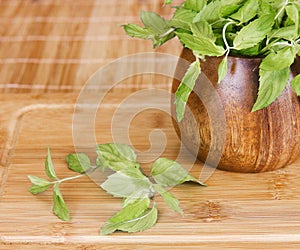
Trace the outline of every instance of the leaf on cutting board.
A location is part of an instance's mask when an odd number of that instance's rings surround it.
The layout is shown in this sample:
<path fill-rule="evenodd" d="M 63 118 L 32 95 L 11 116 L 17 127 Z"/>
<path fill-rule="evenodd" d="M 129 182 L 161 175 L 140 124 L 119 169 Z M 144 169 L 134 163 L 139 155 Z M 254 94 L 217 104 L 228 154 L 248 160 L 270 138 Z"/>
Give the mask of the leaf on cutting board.
<path fill-rule="evenodd" d="M 52 161 L 51 152 L 50 154 L 50 149 L 48 146 L 47 153 L 47 154 L 45 162 L 45 171 L 48 177 L 54 180 L 58 180 L 58 179 L 55 172 L 54 166 Z"/>
<path fill-rule="evenodd" d="M 148 208 L 150 204 L 150 199 L 138 199 L 128 205 L 124 207 L 107 221 L 101 229 L 101 234 L 104 235 L 110 234 L 117 230 L 129 232 L 136 232 L 143 231 L 151 227 L 156 223 L 157 219 L 157 210 L 155 205 L 150 209 Z"/>
<path fill-rule="evenodd" d="M 28 177 L 32 184 L 33 184 L 28 191 L 35 195 L 36 194 L 46 191 L 51 185 L 51 184 L 48 180 L 34 176 L 30 175 Z"/>
<path fill-rule="evenodd" d="M 71 154 L 68 154 L 66 157 L 66 161 L 69 169 L 76 172 L 81 173 L 83 173 L 87 171 L 91 168 L 91 163 L 89 158 L 86 154 L 82 153 L 75 153 Z"/>
<path fill-rule="evenodd" d="M 188 173 L 189 172 L 180 165 L 180 164 L 175 161 L 170 160 L 166 158 L 158 158 L 153 164 L 151 170 L 151 176 L 154 178 L 155 182 L 159 184 L 164 187 L 170 187 L 181 184 L 188 181 L 192 181 L 204 186 L 206 185 Z"/>
<path fill-rule="evenodd" d="M 61 220 L 65 221 L 69 221 L 70 220 L 70 216 L 69 211 L 67 207 L 60 191 L 59 185 L 57 182 L 54 186 L 53 191 L 53 210 L 54 214 L 58 216 Z"/>

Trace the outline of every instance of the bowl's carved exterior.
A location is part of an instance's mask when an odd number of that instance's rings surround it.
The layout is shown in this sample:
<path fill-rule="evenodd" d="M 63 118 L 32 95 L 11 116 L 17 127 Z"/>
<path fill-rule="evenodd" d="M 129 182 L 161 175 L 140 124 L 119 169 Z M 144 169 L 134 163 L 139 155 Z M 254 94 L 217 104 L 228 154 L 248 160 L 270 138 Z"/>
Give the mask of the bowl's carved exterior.
<path fill-rule="evenodd" d="M 222 82 L 218 85 L 218 66 L 222 58 L 214 57 L 206 57 L 205 62 L 201 62 L 202 73 L 211 81 L 221 101 L 225 115 L 226 121 L 226 138 L 221 159 L 218 165 L 219 169 L 238 172 L 261 172 L 274 170 L 288 165 L 300 157 L 300 100 L 288 85 L 280 97 L 268 107 L 255 112 L 250 112 L 257 98 L 260 58 L 250 58 L 234 57 L 230 56 L 228 59 L 228 73 Z M 190 116 L 186 113 L 182 121 L 178 124 L 174 119 L 173 122 L 177 132 L 183 142 L 201 161 L 205 161 L 210 148 L 211 140 L 211 127 L 210 120 L 205 107 L 202 102 L 193 91 L 189 98 L 187 105 L 192 112 L 197 125 L 191 128 Z M 300 73 L 300 60 L 298 56 L 291 68 L 291 78 Z M 191 62 L 195 60 L 191 51 L 187 49 L 184 49 L 180 57 Z M 177 75 L 182 76 L 187 69 L 178 64 L 176 71 Z M 192 144 L 197 133 L 200 138 L 200 142 L 197 148 Z M 179 81 L 174 79 L 172 89 L 173 94 L 179 85 Z M 201 92 L 201 81 L 196 81 L 196 87 Z M 172 108 L 173 116 L 175 113 L 175 108 L 173 103 Z"/>

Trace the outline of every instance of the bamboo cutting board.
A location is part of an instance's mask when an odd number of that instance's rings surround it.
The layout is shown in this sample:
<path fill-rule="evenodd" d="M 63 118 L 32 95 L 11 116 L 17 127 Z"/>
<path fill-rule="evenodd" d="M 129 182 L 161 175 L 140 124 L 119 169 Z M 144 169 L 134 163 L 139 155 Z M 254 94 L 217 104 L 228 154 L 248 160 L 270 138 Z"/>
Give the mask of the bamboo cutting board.
<path fill-rule="evenodd" d="M 300 219 L 300 184 L 299 161 L 284 169 L 273 172 L 260 174 L 245 174 L 231 173 L 217 170 L 207 182 L 208 187 L 201 187 L 191 184 L 182 185 L 171 190 L 179 199 L 186 216 L 181 217 L 166 207 L 162 200 L 158 198 L 159 220 L 154 227 L 144 232 L 135 234 L 117 233 L 111 236 L 99 236 L 99 228 L 110 216 L 120 208 L 120 201 L 102 191 L 89 177 L 67 183 L 62 186 L 62 191 L 71 212 L 71 222 L 60 222 L 51 212 L 51 191 L 34 197 L 27 190 L 31 186 L 26 176 L 30 174 L 45 177 L 43 164 L 48 144 L 52 150 L 52 157 L 60 177 L 72 175 L 64 162 L 64 156 L 74 150 L 72 136 L 72 116 L 77 95 L 65 94 L 31 95 L 28 102 L 28 95 L 20 94 L 16 95 L 6 94 L 1 101 L 1 111 L 2 123 L 9 124 L 8 129 L 3 131 L 6 141 L 5 146 L 1 150 L 2 167 L 0 220 L 1 224 L 0 231 L 3 250 L 22 246 L 22 248 L 47 244 L 47 248 L 72 246 L 78 249 L 95 249 L 99 247 L 138 248 L 142 246 L 146 248 L 193 248 L 208 247 L 217 248 L 229 246 L 240 248 L 260 248 L 265 247 L 270 249 L 299 247 L 300 241 L 299 227 Z M 162 128 L 168 141 L 162 156 L 175 159 L 180 145 L 168 115 L 152 110 L 144 110 L 131 121 L 134 132 L 130 132 L 134 148 L 142 152 L 150 147 L 147 135 L 153 129 Z M 99 143 L 112 141 L 111 119 L 119 104 L 130 91 L 115 89 L 108 97 L 104 106 L 95 119 L 97 125 L 95 133 Z M 195 176 L 199 176 L 202 163 L 196 162 L 190 172 Z M 190 155 L 185 154 L 184 164 L 189 164 Z M 130 115 L 132 106 L 127 106 L 127 115 Z M 10 115 L 10 120 L 2 119 L 7 115 L 7 111 Z M 147 155 L 138 159 L 146 161 Z M 8 102 L 13 96 L 14 104 Z M 148 164 L 143 164 L 148 172 Z"/>
<path fill-rule="evenodd" d="M 241 249 L 300 249 L 300 160 L 285 169 L 261 174 L 246 174 L 232 173 L 216 170 L 206 182 L 208 186 L 203 188 L 193 184 L 185 184 L 170 190 L 179 200 L 186 216 L 182 217 L 169 209 L 158 197 L 159 220 L 154 227 L 144 232 L 134 234 L 118 233 L 108 236 L 99 236 L 99 229 L 109 217 L 120 208 L 120 200 L 113 198 L 98 187 L 99 182 L 106 177 L 82 178 L 62 185 L 62 193 L 71 212 L 71 222 L 62 222 L 52 214 L 51 191 L 33 197 L 28 191 L 30 184 L 27 178 L 29 174 L 45 177 L 44 166 L 46 147 L 50 147 L 58 176 L 62 178 L 75 174 L 68 170 L 64 161 L 64 156 L 78 148 L 89 149 L 94 146 L 85 142 L 92 133 L 95 144 L 114 141 L 121 142 L 128 140 L 138 152 L 138 157 L 147 172 L 152 161 L 159 156 L 176 159 L 180 150 L 180 142 L 176 135 L 167 111 L 169 107 L 168 95 L 160 97 L 160 93 L 170 91 L 171 78 L 159 75 L 138 75 L 124 79 L 108 92 L 92 118 L 96 127 L 89 127 L 90 119 L 73 120 L 80 91 L 90 76 L 99 68 L 127 55 L 144 52 L 153 52 L 150 42 L 127 37 L 118 25 L 138 21 L 140 10 L 156 11 L 167 17 L 170 13 L 170 8 L 161 8 L 163 1 L 137 0 L 35 0 L 1 0 L 0 5 L 0 198 L 0 249 L 108 249 L 220 249 L 224 248 Z M 203 164 L 192 160 L 192 156 L 184 150 L 179 161 L 196 177 L 200 176 Z M 175 40 L 168 45 L 153 51 L 179 56 L 181 45 Z M 135 96 L 136 93 L 150 93 L 158 102 L 150 102 L 146 95 Z M 157 67 L 156 60 L 148 61 L 149 66 Z M 132 97 L 135 102 L 127 102 Z M 74 136 L 74 128 L 79 128 Z"/>

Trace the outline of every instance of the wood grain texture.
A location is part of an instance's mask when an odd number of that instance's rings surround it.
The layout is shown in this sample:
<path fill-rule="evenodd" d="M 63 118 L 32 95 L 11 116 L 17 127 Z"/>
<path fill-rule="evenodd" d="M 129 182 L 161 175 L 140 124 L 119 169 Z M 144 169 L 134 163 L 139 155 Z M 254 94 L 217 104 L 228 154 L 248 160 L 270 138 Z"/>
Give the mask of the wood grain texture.
<path fill-rule="evenodd" d="M 228 56 L 228 73 L 222 82 L 218 85 L 218 66 L 223 58 L 209 57 L 200 65 L 205 78 L 199 78 L 188 102 L 188 106 L 191 111 L 185 115 L 177 130 L 186 144 L 202 161 L 206 161 L 210 147 L 217 148 L 224 142 L 220 140 L 212 140 L 213 136 L 217 136 L 224 131 L 226 137 L 221 158 L 218 164 L 218 168 L 229 171 L 246 172 L 261 172 L 274 170 L 290 164 L 300 157 L 300 100 L 288 84 L 283 93 L 269 106 L 256 112 L 250 112 L 257 98 L 260 58 L 253 59 Z M 300 60 L 298 56 L 291 68 L 291 79 L 300 72 Z M 181 56 L 190 62 L 194 61 L 194 56 L 189 50 L 184 49 Z M 225 116 L 222 124 L 213 124 L 213 118 L 221 116 Z M 217 105 L 217 99 L 221 104 L 211 112 L 217 113 L 212 116 L 208 111 Z M 172 89 L 175 93 L 180 81 L 175 80 Z M 196 141 L 199 134 L 199 146 L 190 142 Z M 196 120 L 192 126 L 192 119 Z M 182 73 L 183 69 L 177 69 Z M 218 128 L 213 130 L 214 126 Z"/>
<path fill-rule="evenodd" d="M 151 42 L 128 37 L 119 25 L 131 22 L 139 22 L 140 11 L 156 11 L 165 16 L 170 16 L 172 10 L 168 7 L 162 9 L 163 1 L 135 0 L 118 1 L 102 0 L 73 1 L 69 0 L 65 1 L 59 0 L 53 1 L 10 0 L 12 1 L 0 1 L 0 27 L 0 92 L 11 92 L 15 93 L 24 92 L 64 92 L 79 91 L 90 76 L 99 68 L 123 56 L 136 53 L 158 51 L 178 55 L 180 50 L 180 43 L 175 40 L 168 46 L 153 50 Z"/>
<path fill-rule="evenodd" d="M 182 48 L 176 39 L 168 45 L 152 51 L 151 42 L 126 37 L 118 25 L 129 22 L 138 21 L 140 10 L 156 11 L 166 16 L 170 15 L 170 8 L 161 8 L 163 1 L 137 0 L 34 0 L 1 0 L 0 5 L 0 194 L 0 249 L 152 249 L 275 249 L 300 249 L 299 218 L 300 200 L 300 161 L 284 169 L 262 174 L 247 174 L 231 173 L 217 170 L 207 182 L 208 187 L 204 188 L 189 183 L 170 190 L 179 198 L 186 217 L 181 217 L 169 209 L 161 199 L 157 200 L 159 211 L 159 220 L 156 226 L 145 232 L 134 234 L 117 233 L 111 236 L 99 236 L 99 228 L 110 216 L 120 208 L 120 201 L 105 193 L 88 177 L 62 185 L 62 192 L 71 211 L 71 222 L 62 222 L 52 215 L 51 191 L 34 197 L 28 191 L 30 184 L 26 177 L 30 173 L 45 178 L 44 163 L 47 145 L 51 147 L 54 164 L 60 177 L 73 175 L 66 167 L 64 160 L 65 155 L 73 151 L 75 146 L 72 133 L 74 108 L 80 91 L 89 77 L 99 68 L 120 57 L 139 52 L 164 52 L 178 56 Z M 172 79 L 160 76 L 139 75 L 125 79 L 107 93 L 94 118 L 96 126 L 93 132 L 98 143 L 109 142 L 113 140 L 124 140 L 127 133 L 138 153 L 139 160 L 144 162 L 145 171 L 149 172 L 150 162 L 156 155 L 151 150 L 151 145 L 160 150 L 163 145 L 162 156 L 176 159 L 181 146 L 173 128 L 171 118 L 165 111 L 152 108 L 153 103 L 146 103 L 147 99 L 139 97 L 136 103 L 124 104 L 125 100 L 142 90 L 170 90 Z M 189 152 L 185 151 L 179 161 L 197 178 L 204 166 L 199 162 L 194 162 Z M 124 120 L 134 114 L 129 126 L 119 123 L 114 124 L 116 129 L 112 131 L 113 119 L 122 106 Z M 89 133 L 86 123 L 83 119 L 80 123 L 83 137 Z M 150 108 L 137 113 L 134 107 L 148 104 Z M 162 138 L 150 133 L 160 128 L 166 137 Z M 170 99 L 158 99 L 163 107 L 169 107 Z M 104 177 L 98 177 L 95 181 L 100 182 Z M 155 61 L 148 63 L 156 66 Z"/>
<path fill-rule="evenodd" d="M 284 169 L 262 174 L 245 174 L 233 173 L 216 170 L 212 177 L 207 181 L 208 187 L 204 188 L 190 183 L 171 189 L 172 193 L 178 197 L 185 214 L 182 218 L 168 208 L 160 198 L 157 201 L 160 214 L 158 222 L 153 228 L 142 233 L 132 234 L 117 233 L 112 236 L 99 236 L 99 228 L 110 216 L 120 208 L 120 201 L 107 194 L 88 178 L 70 182 L 62 185 L 62 192 L 71 211 L 72 222 L 60 222 L 51 212 L 51 192 L 46 192 L 35 197 L 28 192 L 30 184 L 25 177 L 30 174 L 45 177 L 43 164 L 46 152 L 46 144 L 51 147 L 53 160 L 56 167 L 58 176 L 63 177 L 71 175 L 64 162 L 64 156 L 74 150 L 72 135 L 72 117 L 77 95 L 52 93 L 43 95 L 11 94 L 2 94 L 1 111 L 10 110 L 16 120 L 15 135 L 8 146 L 9 150 L 6 165 L 2 167 L 0 220 L 1 224 L 0 231 L 2 246 L 8 249 L 15 247 L 40 246 L 46 244 L 47 247 L 75 247 L 79 249 L 102 247 L 108 249 L 115 247 L 122 249 L 145 247 L 145 249 L 166 248 L 183 249 L 205 247 L 223 248 L 230 247 L 259 249 L 263 248 L 270 249 L 283 247 L 285 243 L 296 250 L 300 243 L 299 227 L 300 191 L 299 161 Z M 155 110 L 148 110 L 140 113 L 131 123 L 135 132 L 131 132 L 133 146 L 140 151 L 139 158 L 150 145 L 147 134 L 154 129 L 161 128 L 168 139 L 162 156 L 176 159 L 180 144 L 169 115 Z M 112 118 L 119 105 L 132 91 L 125 92 L 121 87 L 120 92 L 116 89 L 108 94 L 101 110 L 95 119 L 97 126 L 95 132 L 98 142 L 107 142 L 113 140 Z M 199 161 L 192 165 L 191 172 L 195 177 L 200 176 L 202 165 Z M 191 158 L 187 151 L 182 160 L 182 165 L 189 166 Z M 132 105 L 126 108 L 129 116 L 133 110 Z M 14 104 L 6 102 L 8 98 L 15 98 Z M 146 172 L 149 171 L 149 163 L 145 163 Z M 123 133 L 130 133 L 130 128 L 123 130 Z M 147 156 L 138 159 L 147 161 Z M 156 119 L 161 121 L 159 126 Z M 170 100 L 166 100 L 167 106 Z"/>

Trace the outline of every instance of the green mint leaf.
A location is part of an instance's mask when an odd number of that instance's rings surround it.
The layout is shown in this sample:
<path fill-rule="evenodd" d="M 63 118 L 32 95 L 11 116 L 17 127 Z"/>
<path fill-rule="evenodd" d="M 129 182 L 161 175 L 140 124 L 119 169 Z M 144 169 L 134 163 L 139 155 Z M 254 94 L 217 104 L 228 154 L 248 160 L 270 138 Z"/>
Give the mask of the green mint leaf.
<path fill-rule="evenodd" d="M 169 23 L 169 25 L 173 27 L 178 29 L 179 28 L 186 30 L 190 30 L 190 25 L 195 17 L 197 13 L 194 11 L 187 9 L 181 7 L 176 10 L 172 18 Z"/>
<path fill-rule="evenodd" d="M 45 171 L 48 177 L 54 180 L 58 180 L 58 179 L 55 172 L 54 167 L 52 160 L 51 153 L 50 154 L 50 149 L 48 146 L 47 153 L 47 154 L 45 162 Z"/>
<path fill-rule="evenodd" d="M 270 40 L 274 38 L 282 38 L 288 40 L 289 40 L 294 36 L 295 28 L 296 30 L 295 25 L 291 25 L 291 26 L 284 27 L 277 29 L 272 30 L 268 35 L 268 39 Z"/>
<path fill-rule="evenodd" d="M 216 38 L 213 32 L 212 26 L 205 21 L 200 21 L 196 23 L 192 23 L 190 26 L 192 32 L 194 36 L 201 38 L 201 37 L 205 37 L 213 41 L 214 43 L 216 40 Z"/>
<path fill-rule="evenodd" d="M 186 0 L 184 4 L 184 8 L 199 12 L 206 4 L 206 0 Z"/>
<path fill-rule="evenodd" d="M 166 42 L 171 39 L 175 36 L 174 32 L 172 29 L 171 33 L 170 33 L 166 35 L 167 34 L 158 35 L 154 36 L 152 40 L 153 44 L 154 49 L 155 48 L 160 46 Z M 165 32 L 167 33 L 170 31 Z"/>
<path fill-rule="evenodd" d="M 190 34 L 184 33 L 180 33 L 176 32 L 176 34 L 184 46 L 190 49 L 196 53 L 200 55 L 215 56 L 220 56 L 224 54 L 225 52 L 224 48 L 221 46 L 216 45 L 212 40 L 204 36 L 198 37 L 196 37 Z"/>
<path fill-rule="evenodd" d="M 298 96 L 300 96 L 300 74 L 298 74 L 291 82 L 290 84 L 291 86 Z"/>
<path fill-rule="evenodd" d="M 182 210 L 179 206 L 179 202 L 177 198 L 158 184 L 155 184 L 154 187 L 155 191 L 157 191 L 162 197 L 165 202 L 172 210 L 181 214 L 182 215 L 184 214 Z"/>
<path fill-rule="evenodd" d="M 139 216 L 140 215 L 149 207 L 150 203 L 150 199 L 148 198 L 145 198 L 141 199 L 137 199 L 133 202 L 126 206 L 122 208 L 122 210 L 118 212 L 109 219 L 108 222 L 117 223 L 124 221 L 130 220 Z"/>
<path fill-rule="evenodd" d="M 142 215 L 148 208 L 150 204 L 150 199 L 146 198 L 148 199 L 138 199 L 128 205 L 124 207 L 107 221 L 101 229 L 101 234 L 104 235 L 110 234 L 117 230 L 120 230 L 119 227 L 131 220 L 135 219 Z"/>
<path fill-rule="evenodd" d="M 144 39 L 151 39 L 153 43 L 153 46 L 156 47 L 161 45 L 167 41 L 174 37 L 174 32 L 166 33 L 168 32 L 167 30 L 163 33 L 158 33 L 149 28 L 143 28 L 137 25 L 133 24 L 129 24 L 127 25 L 123 25 L 123 27 L 128 36 Z"/>
<path fill-rule="evenodd" d="M 115 197 L 128 197 L 133 199 L 149 197 L 152 192 L 152 184 L 147 177 L 134 178 L 118 172 L 109 176 L 107 179 L 101 186 L 105 191 L 111 194 Z"/>
<path fill-rule="evenodd" d="M 239 10 L 235 13 L 230 16 L 232 18 L 239 21 L 241 23 L 245 23 L 249 21 L 257 15 L 258 7 L 259 7 L 258 0 L 247 0 Z"/>
<path fill-rule="evenodd" d="M 185 169 L 178 163 L 174 161 L 170 160 L 166 158 L 159 158 L 153 163 L 151 171 L 151 175 L 154 179 L 156 183 L 161 185 L 165 187 L 171 187 L 188 181 L 192 181 L 204 186 L 206 185 L 188 173 L 189 172 Z"/>
<path fill-rule="evenodd" d="M 34 176 L 30 175 L 28 177 L 32 184 L 40 186 L 43 186 L 51 184 L 48 180 Z"/>
<path fill-rule="evenodd" d="M 227 73 L 228 67 L 228 58 L 226 55 L 222 60 L 218 67 L 218 83 L 220 83 L 225 77 Z"/>
<path fill-rule="evenodd" d="M 54 186 L 53 193 L 53 210 L 54 214 L 58 216 L 61 220 L 65 221 L 69 221 L 70 220 L 70 216 L 69 211 L 67 207 L 60 191 L 59 185 L 57 182 Z"/>
<path fill-rule="evenodd" d="M 142 11 L 141 14 L 141 19 L 146 28 L 150 29 L 151 30 L 156 34 L 161 35 L 168 31 L 170 27 L 169 26 L 165 20 L 164 18 L 160 17 L 157 13 L 153 12 L 148 12 Z"/>
<path fill-rule="evenodd" d="M 212 1 L 210 2 L 202 8 L 202 9 L 195 17 L 193 21 L 194 22 L 203 21 L 207 21 L 208 23 L 212 23 L 218 20 L 219 20 L 220 16 L 221 4 L 221 2 L 217 0 L 218 1 Z"/>
<path fill-rule="evenodd" d="M 261 51 L 261 47 L 262 47 L 261 43 L 258 44 L 250 48 L 244 49 L 237 51 L 232 50 L 231 52 L 234 53 L 236 52 L 238 55 L 249 56 L 256 56 L 260 55 Z"/>
<path fill-rule="evenodd" d="M 157 220 L 158 212 L 156 207 L 155 205 L 151 208 L 153 209 L 147 209 L 143 214 L 138 217 L 128 221 L 124 222 L 120 225 L 118 226 L 118 230 L 131 233 L 144 231 L 150 228 L 156 224 Z"/>
<path fill-rule="evenodd" d="M 123 208 L 136 201 L 136 199 L 132 197 L 127 197 L 123 198 L 122 202 L 122 206 Z"/>
<path fill-rule="evenodd" d="M 33 194 L 34 195 L 41 193 L 47 190 L 51 185 L 52 184 L 47 184 L 49 185 L 41 186 L 37 185 L 33 185 L 29 188 L 29 192 Z"/>
<path fill-rule="evenodd" d="M 40 178 L 35 176 L 29 175 L 28 177 L 31 182 L 33 185 L 30 187 L 29 192 L 35 195 L 36 194 L 46 191 L 51 185 L 51 184 L 48 180 Z"/>
<path fill-rule="evenodd" d="M 282 93 L 286 85 L 289 78 L 290 72 L 290 68 L 285 69 L 273 71 L 268 71 L 261 69 L 260 69 L 259 73 L 260 77 L 259 82 L 259 86 L 258 97 L 252 109 L 252 113 L 253 112 L 268 106 L 269 105 Z"/>
<path fill-rule="evenodd" d="M 135 24 L 122 25 L 126 33 L 130 36 L 145 39 L 151 39 L 153 43 L 153 46 L 156 47 L 161 45 L 170 39 L 174 37 L 174 32 L 165 20 L 165 19 L 161 17 L 157 14 L 153 12 L 142 12 L 141 15 L 141 19 L 143 23 L 145 26 L 145 28 L 139 26 Z"/>
<path fill-rule="evenodd" d="M 148 209 L 146 210 L 141 214 L 131 219 L 121 221 L 116 223 L 108 222 L 103 226 L 101 230 L 101 234 L 104 235 L 110 234 L 117 230 L 132 233 L 144 231 L 150 228 L 156 223 L 157 219 L 157 213 L 158 213 L 155 205 L 151 208 L 153 209 Z"/>
<path fill-rule="evenodd" d="M 271 14 L 275 16 L 278 13 L 274 10 L 277 10 L 277 8 L 272 6 L 270 1 L 268 1 L 262 0 L 264 1 L 259 1 L 258 17 L 259 16 L 265 15 L 267 14 Z"/>
<path fill-rule="evenodd" d="M 108 143 L 106 144 L 100 144 L 98 145 L 96 150 L 98 157 L 97 163 L 101 163 L 101 166 L 104 171 L 106 167 L 108 167 L 116 172 L 119 171 L 125 171 L 129 168 L 136 169 L 138 173 L 139 171 L 139 165 L 136 161 L 136 155 L 134 151 L 130 146 L 123 144 L 112 143 Z"/>
<path fill-rule="evenodd" d="M 294 61 L 294 60 L 296 53 L 295 49 L 292 47 L 286 47 L 275 53 L 276 52 L 272 52 L 267 56 L 263 59 L 260 65 L 260 69 L 265 70 L 271 70 L 269 71 L 277 70 L 281 70 L 290 66 Z"/>
<path fill-rule="evenodd" d="M 74 154 L 70 154 L 66 156 L 66 161 L 69 169 L 76 172 L 80 173 L 84 173 L 85 172 L 91 168 L 91 163 L 89 158 L 86 154 L 82 153 L 75 154 L 74 152 Z"/>
<path fill-rule="evenodd" d="M 295 25 L 294 33 L 294 37 L 297 38 L 299 35 L 299 11 L 296 6 L 297 5 L 291 4 L 286 6 L 285 5 L 285 9 L 288 17 Z"/>
<path fill-rule="evenodd" d="M 220 15 L 221 17 L 225 18 L 236 12 L 241 6 L 242 2 L 244 2 L 244 0 L 221 0 L 221 4 Z"/>
<path fill-rule="evenodd" d="M 164 5 L 172 4 L 173 0 L 164 0 Z"/>
<path fill-rule="evenodd" d="M 194 87 L 196 81 L 201 71 L 200 67 L 200 63 L 197 59 L 196 61 L 192 63 L 189 67 L 182 80 L 175 94 L 175 102 L 177 119 L 180 123 L 184 115 L 186 104 L 188 100 L 188 98 Z"/>
<path fill-rule="evenodd" d="M 234 49 L 240 50 L 243 49 L 249 48 L 254 46 L 258 43 L 262 41 L 271 30 L 273 25 L 274 25 L 274 15 L 270 14 L 266 15 L 264 15 L 255 20 L 251 22 L 247 25 L 242 28 L 237 34 L 233 42 Z"/>
<path fill-rule="evenodd" d="M 127 35 L 130 35 L 128 36 L 144 39 L 152 39 L 154 35 L 154 33 L 150 30 L 146 28 L 140 27 L 139 25 L 133 24 L 129 24 L 127 25 L 123 25 L 123 27 Z"/>

